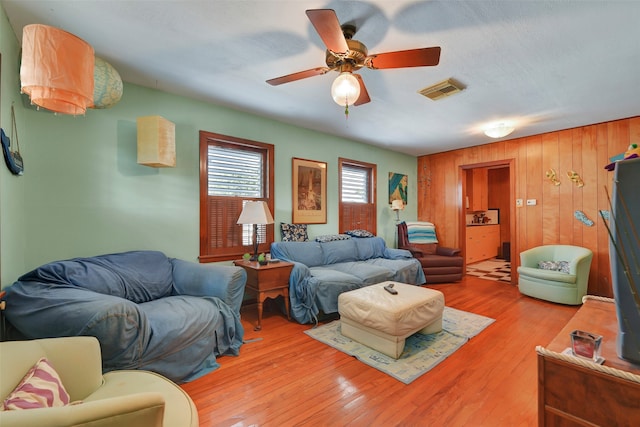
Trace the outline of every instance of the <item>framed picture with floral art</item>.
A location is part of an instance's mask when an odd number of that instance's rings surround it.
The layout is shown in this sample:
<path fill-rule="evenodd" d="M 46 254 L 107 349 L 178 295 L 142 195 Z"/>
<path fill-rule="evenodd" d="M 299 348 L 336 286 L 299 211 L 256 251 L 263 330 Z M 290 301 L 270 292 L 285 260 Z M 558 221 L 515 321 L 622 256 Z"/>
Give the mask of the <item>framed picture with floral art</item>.
<path fill-rule="evenodd" d="M 327 222 L 327 195 L 326 191 L 327 181 L 327 163 L 323 162 L 296 158 L 292 158 L 292 223 L 297 224 L 323 224 Z"/>

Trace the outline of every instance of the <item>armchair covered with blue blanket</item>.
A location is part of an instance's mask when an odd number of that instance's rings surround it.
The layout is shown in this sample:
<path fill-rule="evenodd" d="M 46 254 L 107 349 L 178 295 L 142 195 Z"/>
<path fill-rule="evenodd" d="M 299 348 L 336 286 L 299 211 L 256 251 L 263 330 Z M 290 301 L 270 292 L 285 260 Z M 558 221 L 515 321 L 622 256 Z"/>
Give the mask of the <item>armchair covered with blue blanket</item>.
<path fill-rule="evenodd" d="M 177 382 L 187 382 L 218 368 L 216 356 L 225 354 L 238 355 L 244 334 L 239 312 L 246 282 L 246 272 L 240 267 L 201 264 L 170 258 L 158 251 L 133 251 L 129 252 L 52 262 L 27 273 L 6 289 L 6 317 L 11 326 L 24 338 L 31 339 L 73 336 L 95 336 L 101 347 L 103 371 L 138 369 L 154 371 Z"/>

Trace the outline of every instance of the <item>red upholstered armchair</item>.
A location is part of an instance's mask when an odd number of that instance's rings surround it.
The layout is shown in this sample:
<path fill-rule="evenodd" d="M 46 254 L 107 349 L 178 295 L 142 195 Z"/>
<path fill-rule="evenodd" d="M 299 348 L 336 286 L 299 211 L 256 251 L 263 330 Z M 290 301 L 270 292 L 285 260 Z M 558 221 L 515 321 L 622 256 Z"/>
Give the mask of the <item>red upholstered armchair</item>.
<path fill-rule="evenodd" d="M 408 250 L 412 253 L 413 257 L 419 260 L 422 266 L 428 284 L 454 282 L 461 280 L 463 273 L 463 259 L 460 253 L 460 249 L 443 247 L 435 243 L 410 243 L 409 238 L 407 225 L 404 221 L 397 225 L 398 231 L 398 248 Z"/>

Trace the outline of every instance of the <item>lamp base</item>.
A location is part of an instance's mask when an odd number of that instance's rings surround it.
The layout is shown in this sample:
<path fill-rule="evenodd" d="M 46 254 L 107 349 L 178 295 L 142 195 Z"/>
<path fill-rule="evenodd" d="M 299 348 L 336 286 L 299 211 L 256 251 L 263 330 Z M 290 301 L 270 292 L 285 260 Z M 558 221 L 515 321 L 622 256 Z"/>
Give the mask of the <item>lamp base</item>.
<path fill-rule="evenodd" d="M 258 231 L 258 226 L 257 224 L 253 224 L 253 250 L 254 248 L 253 254 L 250 259 L 252 261 L 257 261 L 258 259 L 258 235 L 257 237 Z"/>

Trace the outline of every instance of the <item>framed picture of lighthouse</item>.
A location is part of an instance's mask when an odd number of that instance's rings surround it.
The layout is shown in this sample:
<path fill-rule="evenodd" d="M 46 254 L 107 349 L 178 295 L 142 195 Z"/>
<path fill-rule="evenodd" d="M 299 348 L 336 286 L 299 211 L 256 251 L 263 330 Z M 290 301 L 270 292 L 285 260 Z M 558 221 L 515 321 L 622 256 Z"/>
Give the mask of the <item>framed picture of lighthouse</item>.
<path fill-rule="evenodd" d="M 323 162 L 296 158 L 292 158 L 292 223 L 297 224 L 322 224 L 327 223 L 327 163 Z"/>

